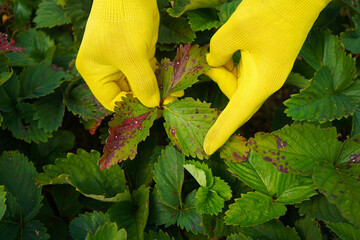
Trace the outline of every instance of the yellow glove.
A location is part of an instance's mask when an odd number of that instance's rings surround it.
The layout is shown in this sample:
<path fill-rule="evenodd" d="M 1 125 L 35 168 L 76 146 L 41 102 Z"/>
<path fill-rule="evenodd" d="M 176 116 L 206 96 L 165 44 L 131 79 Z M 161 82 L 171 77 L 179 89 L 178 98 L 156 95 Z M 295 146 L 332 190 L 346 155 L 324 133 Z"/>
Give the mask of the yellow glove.
<path fill-rule="evenodd" d="M 155 51 L 155 45 L 157 41 L 159 24 L 159 14 L 156 0 L 94 0 L 90 15 L 86 27 L 85 32 L 76 61 L 76 66 L 79 72 L 82 76 L 95 96 L 103 106 L 112 111 L 114 110 L 115 102 L 120 100 L 128 93 L 132 91 L 144 106 L 153 107 L 158 106 L 160 101 L 160 95 L 154 71 L 156 66 Z"/>
<path fill-rule="evenodd" d="M 212 68 L 207 74 L 215 81 L 230 100 L 227 106 L 207 134 L 204 143 L 204 149 L 207 154 L 212 154 L 225 143 L 232 134 L 241 126 L 250 119 L 268 97 L 280 88 L 284 83 L 293 66 L 295 60 L 313 24 L 322 10 L 332 0 L 243 0 L 229 20 L 218 30 L 211 40 L 210 45 L 210 52 L 207 56 L 207 61 Z M 241 60 L 239 65 L 235 70 L 232 61 L 232 54 L 241 49 Z"/>

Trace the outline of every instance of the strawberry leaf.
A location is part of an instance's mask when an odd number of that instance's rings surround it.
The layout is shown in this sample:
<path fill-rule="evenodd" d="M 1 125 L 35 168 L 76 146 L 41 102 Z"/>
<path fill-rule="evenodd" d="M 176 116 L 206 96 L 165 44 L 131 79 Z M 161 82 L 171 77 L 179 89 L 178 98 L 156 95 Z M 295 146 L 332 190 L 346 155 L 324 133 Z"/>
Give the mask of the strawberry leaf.
<path fill-rule="evenodd" d="M 188 12 L 188 17 L 191 28 L 195 31 L 200 31 L 209 30 L 213 28 L 217 28 L 221 26 L 221 24 L 219 20 L 217 15 L 217 11 L 214 9 L 206 8 L 208 9 L 202 9 L 191 11 Z"/>
<path fill-rule="evenodd" d="M 69 17 L 65 15 L 65 12 L 63 8 L 59 5 L 58 5 L 56 0 L 43 0 L 39 5 L 39 7 L 36 12 L 36 16 L 33 20 L 38 28 L 45 27 L 52 27 L 67 24 L 71 21 Z"/>
<path fill-rule="evenodd" d="M 220 150 L 220 157 L 230 162 L 236 162 L 234 163 L 244 162 L 248 159 L 250 151 L 250 147 L 247 146 L 247 141 L 246 139 L 242 137 L 237 135 L 233 135 L 223 146 Z"/>
<path fill-rule="evenodd" d="M 99 162 L 100 167 L 101 169 L 110 168 L 110 166 L 129 158 L 134 159 L 137 153 L 137 146 L 139 142 L 144 141 L 149 134 L 149 130 L 153 123 L 159 111 L 157 108 L 148 108 L 144 106 L 136 99 L 129 95 L 128 94 L 127 98 L 123 98 L 123 102 L 118 102 L 113 119 L 109 123 L 109 129 L 110 135 L 107 139 L 104 148 L 104 153 Z"/>
<path fill-rule="evenodd" d="M 201 48 L 197 45 L 191 46 L 189 43 L 184 46 L 180 46 L 177 51 L 177 54 L 173 62 L 166 58 L 161 61 L 160 67 L 157 73 L 158 77 L 159 87 L 161 90 L 161 98 L 164 99 L 172 93 L 179 91 L 184 90 L 192 85 L 198 81 L 197 78 L 206 71 L 210 69 L 206 61 L 207 47 L 201 47 Z"/>
<path fill-rule="evenodd" d="M 192 10 L 200 8 L 210 8 L 215 7 L 222 3 L 227 2 L 224 0 L 174 0 L 176 1 L 171 1 L 172 8 L 170 8 L 167 10 L 171 16 L 178 17 L 182 15 L 184 13 L 189 10 Z"/>
<path fill-rule="evenodd" d="M 164 107 L 163 115 L 166 121 L 164 124 L 167 134 L 171 141 L 187 156 L 197 157 L 198 159 L 208 158 L 208 156 L 203 149 L 203 144 L 206 134 L 217 118 L 219 113 L 216 109 L 211 109 L 209 103 L 197 101 L 191 98 L 187 98 L 175 101 L 172 103 Z"/>
<path fill-rule="evenodd" d="M 11 52 L 15 52 L 24 51 L 24 49 L 23 48 L 14 46 L 15 42 L 15 40 L 11 40 L 11 42 L 8 42 L 7 37 L 8 37 L 7 34 L 3 33 L 0 33 L 0 54 L 10 53 Z"/>

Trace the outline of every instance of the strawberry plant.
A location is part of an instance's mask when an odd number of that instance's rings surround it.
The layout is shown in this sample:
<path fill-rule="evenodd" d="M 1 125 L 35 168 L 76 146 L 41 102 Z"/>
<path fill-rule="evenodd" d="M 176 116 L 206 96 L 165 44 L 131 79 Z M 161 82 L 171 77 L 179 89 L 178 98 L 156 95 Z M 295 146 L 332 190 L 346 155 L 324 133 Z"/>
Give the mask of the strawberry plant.
<path fill-rule="evenodd" d="M 284 87 L 267 100 L 260 110 L 213 155 L 208 156 L 202 148 L 206 134 L 228 102 L 217 85 L 204 75 L 210 68 L 206 61 L 209 41 L 214 34 L 229 18 L 242 0 L 203 0 L 158 0 L 160 15 L 160 25 L 156 56 L 158 63 L 156 74 L 161 97 L 160 107 L 146 108 L 131 93 L 116 103 L 115 113 L 107 111 L 95 98 L 75 68 L 75 60 L 92 4 L 92 0 L 0 0 L 0 11 L 3 23 L 0 28 L 0 239 L 279 239 L 358 239 L 360 235 L 360 83 L 358 75 L 360 67 L 360 5 L 358 1 L 342 0 L 332 1 L 322 12 L 307 38 Z M 239 63 L 240 54 L 233 55 L 234 63 Z"/>

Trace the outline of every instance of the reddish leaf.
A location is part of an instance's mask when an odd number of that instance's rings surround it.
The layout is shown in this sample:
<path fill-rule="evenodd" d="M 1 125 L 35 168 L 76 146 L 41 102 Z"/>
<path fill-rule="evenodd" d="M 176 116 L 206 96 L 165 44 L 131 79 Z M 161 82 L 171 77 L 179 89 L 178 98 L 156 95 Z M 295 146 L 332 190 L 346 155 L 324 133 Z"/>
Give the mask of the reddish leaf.
<path fill-rule="evenodd" d="M 26 50 L 24 49 L 23 48 L 14 46 L 15 42 L 15 41 L 13 38 L 10 43 L 9 41 L 8 43 L 7 38 L 7 34 L 1 33 L 0 34 L 0 54 L 5 54 L 11 52 L 17 52 Z"/>
<path fill-rule="evenodd" d="M 248 159 L 250 151 L 250 147 L 247 146 L 247 141 L 244 137 L 236 135 L 233 135 L 220 150 L 220 157 L 230 162 L 239 163 L 244 162 Z"/>
<path fill-rule="evenodd" d="M 197 78 L 202 74 L 209 70 L 210 68 L 207 63 L 206 60 L 207 47 L 201 47 L 200 49 L 198 45 L 191 46 L 189 43 L 184 46 L 180 46 L 177 51 L 177 54 L 173 62 L 166 58 L 161 61 L 161 65 L 157 72 L 158 81 L 159 87 L 161 90 L 161 94 L 162 100 L 168 96 L 172 93 L 179 91 L 184 90 L 192 85 L 197 82 Z"/>
<path fill-rule="evenodd" d="M 107 139 L 104 149 L 104 153 L 99 162 L 101 169 L 109 168 L 112 165 L 129 158 L 134 159 L 137 153 L 137 147 L 138 143 L 146 139 L 149 134 L 149 130 L 153 123 L 157 115 L 158 109 L 156 108 L 148 108 L 144 106 L 136 99 L 129 95 L 128 94 L 127 98 L 123 98 L 123 102 L 117 102 L 114 118 L 109 123 L 109 131 L 110 135 Z"/>

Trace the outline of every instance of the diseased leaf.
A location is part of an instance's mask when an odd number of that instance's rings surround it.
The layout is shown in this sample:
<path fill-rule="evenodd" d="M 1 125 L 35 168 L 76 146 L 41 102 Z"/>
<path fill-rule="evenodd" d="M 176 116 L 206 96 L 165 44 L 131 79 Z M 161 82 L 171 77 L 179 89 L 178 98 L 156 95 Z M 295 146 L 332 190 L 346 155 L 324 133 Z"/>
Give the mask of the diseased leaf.
<path fill-rule="evenodd" d="M 359 29 L 360 21 L 360 17 L 358 16 L 354 16 L 353 19 L 354 25 L 354 29 L 349 29 L 342 33 L 341 32 L 340 38 L 342 43 L 344 44 L 345 48 L 355 54 L 360 54 L 360 27 Z"/>
<path fill-rule="evenodd" d="M 327 223 L 326 226 L 330 228 L 333 231 L 343 240 L 359 240 L 360 238 L 360 229 L 356 228 L 353 226 L 347 223 Z"/>
<path fill-rule="evenodd" d="M 47 233 L 47 229 L 43 226 L 43 224 L 36 220 L 32 220 L 34 221 L 29 222 L 24 225 L 24 229 L 22 233 L 23 234 L 19 234 L 19 237 L 22 236 L 24 240 L 25 239 L 38 239 L 45 240 L 50 239 L 50 237 Z"/>
<path fill-rule="evenodd" d="M 353 124 L 352 129 L 351 136 L 359 135 L 360 133 L 360 105 L 358 105 L 355 109 L 355 111 L 353 117 Z"/>
<path fill-rule="evenodd" d="M 168 58 L 164 58 L 161 62 L 159 70 L 157 71 L 159 87 L 161 91 L 161 99 L 165 99 L 167 97 L 172 93 L 183 90 L 191 86 L 198 81 L 197 78 L 202 74 L 209 70 L 210 68 L 206 61 L 207 47 L 200 47 L 197 45 L 192 46 L 189 44 L 183 46 L 182 45 L 178 48 L 176 57 L 172 63 Z"/>
<path fill-rule="evenodd" d="M 110 222 L 110 219 L 108 215 L 101 212 L 97 212 L 95 211 L 91 213 L 88 212 L 84 214 L 81 214 L 70 222 L 70 229 L 71 235 L 74 240 L 81 240 L 85 239 L 88 233 L 90 233 L 94 234 L 98 228 L 104 225 L 105 223 Z"/>
<path fill-rule="evenodd" d="M 38 121 L 38 127 L 42 129 L 46 132 L 51 132 L 58 129 L 61 125 L 65 112 L 65 106 L 63 102 L 63 96 L 61 92 L 56 92 L 53 94 L 51 94 L 40 99 L 34 103 L 35 114 L 33 119 Z"/>
<path fill-rule="evenodd" d="M 172 7 L 167 10 L 171 16 L 178 17 L 182 15 L 185 11 L 192 10 L 200 8 L 208 8 L 215 7 L 227 1 L 224 0 L 175 0 L 171 2 Z"/>
<path fill-rule="evenodd" d="M 38 28 L 45 27 L 52 27 L 60 25 L 67 24 L 71 21 L 69 17 L 65 15 L 65 12 L 63 8 L 59 5 L 58 5 L 56 0 L 42 0 L 42 2 L 40 3 L 36 12 L 36 16 L 33 20 Z"/>
<path fill-rule="evenodd" d="M 6 209 L 5 200 L 6 202 L 6 191 L 4 190 L 4 186 L 2 185 L 0 185 L 0 221 L 1 219 L 5 213 Z"/>
<path fill-rule="evenodd" d="M 281 240 L 286 240 L 291 239 L 296 240 L 300 240 L 300 238 L 294 228 L 291 228 L 288 226 L 285 227 L 281 221 L 272 221 L 250 228 L 242 228 L 242 232 L 244 232 L 247 236 L 251 236 L 254 239 Z"/>
<path fill-rule="evenodd" d="M 331 222 L 335 223 L 347 221 L 341 216 L 341 214 L 338 209 L 335 205 L 330 203 L 325 196 L 324 196 L 320 194 L 319 195 L 313 196 L 309 201 L 305 201 L 300 205 L 299 212 L 300 215 L 305 215 L 310 218 L 313 219 L 317 218 L 316 219 L 327 222 Z"/>
<path fill-rule="evenodd" d="M 357 1 L 351 0 L 342 0 L 342 2 L 343 2 L 350 7 L 355 11 L 356 11 L 357 14 L 360 14 L 360 5 L 356 3 L 358 2 Z"/>
<path fill-rule="evenodd" d="M 343 145 L 342 150 L 338 159 L 336 162 L 337 164 L 348 163 L 360 163 L 360 135 L 357 135 L 347 140 Z"/>
<path fill-rule="evenodd" d="M 80 116 L 86 121 L 93 119 L 100 121 L 107 116 L 111 114 L 111 112 L 104 108 L 94 96 L 90 90 L 86 83 L 85 83 L 78 86 L 71 90 L 70 95 L 65 98 L 65 102 L 69 110 L 75 114 Z"/>
<path fill-rule="evenodd" d="M 109 168 L 113 165 L 129 158 L 134 159 L 137 153 L 137 146 L 139 142 L 144 141 L 149 134 L 149 130 L 153 123 L 159 111 L 157 108 L 148 108 L 144 106 L 136 99 L 128 95 L 128 98 L 123 98 L 123 102 L 117 102 L 117 105 L 115 109 L 115 114 L 113 118 L 109 123 L 109 131 L 110 135 L 107 139 L 103 151 L 104 153 L 99 162 L 100 168 L 102 169 Z"/>
<path fill-rule="evenodd" d="M 48 138 L 51 137 L 51 133 L 46 132 L 42 129 L 38 127 L 40 121 L 36 120 L 33 120 L 35 112 L 33 104 L 22 102 L 24 103 L 18 103 L 13 111 L 8 113 L 4 115 L 3 128 L 10 130 L 15 138 L 24 140 L 29 143 L 34 142 L 38 143 L 47 141 Z"/>
<path fill-rule="evenodd" d="M 242 194 L 242 198 L 235 199 L 235 203 L 231 204 L 228 211 L 226 213 L 225 220 L 226 224 L 235 225 L 239 225 L 243 227 L 248 227 L 257 225 L 273 219 L 276 219 L 285 214 L 287 209 L 284 205 L 276 202 L 270 197 L 258 192 L 250 192 L 246 194 Z"/>
<path fill-rule="evenodd" d="M 193 31 L 200 31 L 209 30 L 213 28 L 218 28 L 222 25 L 221 24 L 218 18 L 217 11 L 214 9 L 207 8 L 209 9 L 202 9 L 190 11 L 188 12 L 187 17 L 189 20 L 190 25 Z"/>
<path fill-rule="evenodd" d="M 15 42 L 15 41 L 13 38 L 9 43 L 7 39 L 8 37 L 9 36 L 5 33 L 0 33 L 0 53 L 1 55 L 12 52 L 17 52 L 25 50 L 23 48 L 14 46 Z"/>
<path fill-rule="evenodd" d="M 225 3 L 217 7 L 217 10 L 220 12 L 218 13 L 221 23 L 224 24 L 229 19 L 232 14 L 237 8 L 239 4 L 240 4 L 242 0 L 237 0 L 233 1 L 229 1 L 228 3 Z"/>
<path fill-rule="evenodd" d="M 16 151 L 12 151 L 8 152 L 3 152 L 0 158 L 0 185 L 4 185 L 7 192 L 6 195 L 6 210 L 5 214 L 0 221 L 0 239 L 11 239 L 11 235 L 20 235 L 20 231 L 26 231 L 26 224 L 30 224 L 30 222 L 38 213 L 41 207 L 41 203 L 42 199 L 41 190 L 35 183 L 35 179 L 36 171 L 32 162 L 29 162 L 27 158 L 22 154 Z"/>
<path fill-rule="evenodd" d="M 125 229 L 118 230 L 117 224 L 108 222 L 102 226 L 93 234 L 89 233 L 86 238 L 86 240 L 101 240 L 105 239 L 110 240 L 126 240 L 127 238 L 127 234 L 125 230 Z"/>
<path fill-rule="evenodd" d="M 328 164 L 321 165 L 315 168 L 313 177 L 316 184 L 321 192 L 326 196 L 330 203 L 335 204 L 338 208 L 343 216 L 349 221 L 357 226 L 360 226 L 360 215 L 358 214 L 360 211 L 360 192 L 357 190 L 360 189 L 360 163 L 349 163 L 345 164 L 341 164 L 338 168 Z"/>
<path fill-rule="evenodd" d="M 301 202 L 316 194 L 316 188 L 312 180 L 312 179 L 307 178 L 290 174 L 286 174 L 279 171 L 270 163 L 263 160 L 259 154 L 252 152 L 248 161 L 243 163 L 226 163 L 229 167 L 229 171 L 249 186 L 262 193 L 270 197 L 276 198 L 278 203 L 291 204 Z"/>
<path fill-rule="evenodd" d="M 356 107 L 359 101 L 360 93 L 358 89 L 360 85 L 358 81 L 344 89 L 337 89 L 335 85 L 336 80 L 333 76 L 333 71 L 327 66 L 323 66 L 315 75 L 311 82 L 309 87 L 297 94 L 290 96 L 292 97 L 283 104 L 288 107 L 284 112 L 294 120 L 304 120 L 325 122 L 346 117 L 353 114 Z M 354 76 L 349 76 L 351 80 L 355 79 Z M 355 69 L 349 71 L 355 72 Z"/>
<path fill-rule="evenodd" d="M 311 219 L 306 217 L 300 219 L 295 223 L 295 227 L 301 238 L 301 239 L 312 240 L 323 240 L 319 224 L 315 220 L 311 220 Z"/>
<path fill-rule="evenodd" d="M 188 23 L 187 19 L 183 18 L 184 17 L 179 18 L 175 18 L 171 17 L 166 14 L 162 14 L 160 20 L 160 25 L 158 37 L 158 42 L 163 44 L 178 43 L 189 43 L 193 42 L 196 37 L 195 33 L 193 31 Z"/>
<path fill-rule="evenodd" d="M 54 91 L 54 89 L 58 87 L 63 79 L 69 79 L 70 77 L 69 75 L 60 69 L 57 69 L 53 66 L 42 64 L 37 64 L 28 67 L 24 69 L 20 75 L 20 96 L 28 99 L 37 98 L 48 94 Z"/>
<path fill-rule="evenodd" d="M 142 186 L 132 192 L 131 199 L 119 202 L 114 206 L 107 211 L 109 215 L 112 222 L 116 222 L 117 226 L 121 228 L 125 228 L 129 239 L 139 240 L 143 240 L 143 232 L 146 226 L 149 210 L 149 187 Z"/>
<path fill-rule="evenodd" d="M 181 100 L 177 100 L 170 104 L 164 107 L 163 115 L 166 121 L 164 124 L 167 134 L 171 141 L 187 156 L 197 157 L 198 159 L 209 158 L 203 149 L 203 143 L 206 134 L 217 118 L 219 113 L 216 109 L 210 108 L 210 104 L 199 102 L 201 101 L 196 101 L 191 98 L 186 98 Z"/>
<path fill-rule="evenodd" d="M 62 183 L 68 183 L 76 188 L 79 192 L 88 197 L 107 202 L 116 202 L 129 198 L 128 188 L 125 184 L 126 182 L 124 173 L 118 165 L 115 165 L 109 169 L 101 170 L 97 164 L 100 157 L 100 153 L 96 151 L 93 151 L 89 153 L 79 148 L 76 155 L 72 153 L 68 153 L 67 158 L 60 158 L 55 161 L 55 165 L 48 165 L 44 166 L 44 173 L 38 174 L 37 181 L 40 186 L 42 185 Z"/>
<path fill-rule="evenodd" d="M 230 137 L 230 138 L 222 147 L 220 150 L 220 157 L 230 162 L 239 163 L 244 162 L 248 159 L 250 151 L 251 150 L 249 146 L 247 146 L 247 141 L 244 137 L 236 135 L 234 135 Z"/>
<path fill-rule="evenodd" d="M 327 162 L 332 163 L 336 161 L 341 148 L 341 143 L 337 139 L 337 134 L 335 128 L 322 129 L 310 124 L 299 125 L 295 124 L 294 125 L 285 127 L 277 131 L 267 134 L 257 133 L 254 138 L 249 140 L 249 144 L 251 148 L 262 156 L 264 160 L 270 162 L 277 167 L 279 171 L 286 173 L 293 173 L 297 174 L 310 175 L 317 164 L 323 162 Z"/>

